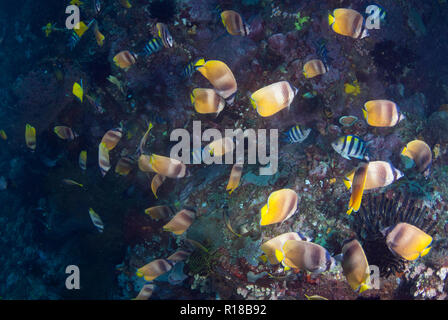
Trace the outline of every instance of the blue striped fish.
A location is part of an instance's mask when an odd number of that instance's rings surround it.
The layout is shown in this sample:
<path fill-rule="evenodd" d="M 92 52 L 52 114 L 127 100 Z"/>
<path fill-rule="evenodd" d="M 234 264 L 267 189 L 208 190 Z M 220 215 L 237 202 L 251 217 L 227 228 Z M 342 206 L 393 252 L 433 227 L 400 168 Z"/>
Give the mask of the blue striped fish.
<path fill-rule="evenodd" d="M 69 50 L 73 50 L 77 44 L 79 42 L 80 38 L 73 30 L 69 39 L 68 46 L 71 49 Z"/>
<path fill-rule="evenodd" d="M 301 143 L 308 137 L 310 132 L 311 132 L 311 129 L 303 129 L 298 125 L 291 127 L 286 133 L 285 132 L 286 137 L 285 141 L 291 143 Z"/>
<path fill-rule="evenodd" d="M 366 154 L 367 148 L 368 143 L 358 137 L 354 135 L 347 135 L 339 138 L 334 142 L 333 141 L 332 146 L 336 152 L 346 159 L 351 160 L 351 158 L 364 159 L 369 160 Z"/>
<path fill-rule="evenodd" d="M 163 47 L 163 42 L 161 38 L 156 37 L 156 38 L 151 39 L 145 46 L 144 49 L 143 54 L 150 55 L 155 53 L 161 50 L 164 46 Z"/>
<path fill-rule="evenodd" d="M 182 73 L 182 75 L 184 78 L 191 77 L 196 70 L 201 66 L 205 64 L 205 59 L 203 58 L 199 58 L 189 63 L 184 69 Z"/>
<path fill-rule="evenodd" d="M 85 25 L 85 23 L 81 21 L 75 28 L 71 33 L 68 44 L 70 50 L 73 50 L 77 44 L 80 40 L 80 39 L 83 35 L 91 26 L 97 20 L 93 19 L 87 24 L 89 25 Z"/>

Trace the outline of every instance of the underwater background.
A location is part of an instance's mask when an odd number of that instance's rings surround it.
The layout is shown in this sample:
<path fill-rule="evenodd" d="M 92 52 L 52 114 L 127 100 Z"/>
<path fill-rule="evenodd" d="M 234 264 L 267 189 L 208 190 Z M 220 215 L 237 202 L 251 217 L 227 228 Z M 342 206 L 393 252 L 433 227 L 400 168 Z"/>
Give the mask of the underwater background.
<path fill-rule="evenodd" d="M 448 12 L 447 0 L 316 1 L 224 0 L 41 0 L 0 1 L 0 205 L 0 267 L 0 299 L 170 299 L 448 299 L 448 208 L 445 203 L 448 190 L 448 34 L 445 23 Z M 204 129 L 278 129 L 278 171 L 272 175 L 259 175 L 260 164 L 185 164 L 167 159 L 174 144 L 169 134 L 178 127 L 192 132 L 193 121 L 200 121 Z M 379 10 L 380 29 L 369 29 L 367 38 L 358 33 L 357 22 L 365 30 L 371 4 Z M 67 5 L 79 6 L 81 25 L 72 31 L 65 27 Z M 297 233 L 287 243 L 297 246 L 288 251 L 283 242 L 266 251 L 261 248 L 270 239 L 291 232 Z M 68 289 L 66 268 L 72 264 L 80 268 L 79 289 Z M 368 264 L 377 266 L 381 275 L 379 289 L 368 286 Z M 342 7 L 359 12 L 340 16 L 334 10 Z M 353 260 L 346 251 L 347 243 L 356 246 Z M 280 87 L 256 91 L 281 81 Z M 218 67 L 207 61 L 222 60 Z"/>

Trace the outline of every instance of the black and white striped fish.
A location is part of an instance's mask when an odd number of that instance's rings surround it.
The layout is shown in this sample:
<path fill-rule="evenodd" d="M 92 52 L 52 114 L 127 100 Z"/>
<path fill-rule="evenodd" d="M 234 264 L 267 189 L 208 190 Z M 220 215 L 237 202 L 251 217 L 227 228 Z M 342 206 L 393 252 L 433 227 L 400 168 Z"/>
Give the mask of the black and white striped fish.
<path fill-rule="evenodd" d="M 358 137 L 354 135 L 348 135 L 338 138 L 334 143 L 333 141 L 332 146 L 336 152 L 346 159 L 351 160 L 351 158 L 364 159 L 368 160 L 368 156 L 366 155 L 367 147 L 368 143 Z"/>
<path fill-rule="evenodd" d="M 145 45 L 144 49 L 143 54 L 150 55 L 155 53 L 159 51 L 164 47 L 162 39 L 158 38 L 153 38 Z"/>
<path fill-rule="evenodd" d="M 311 129 L 303 129 L 298 125 L 296 125 L 289 129 L 285 134 L 286 136 L 285 141 L 291 143 L 302 143 L 309 135 L 311 131 Z"/>

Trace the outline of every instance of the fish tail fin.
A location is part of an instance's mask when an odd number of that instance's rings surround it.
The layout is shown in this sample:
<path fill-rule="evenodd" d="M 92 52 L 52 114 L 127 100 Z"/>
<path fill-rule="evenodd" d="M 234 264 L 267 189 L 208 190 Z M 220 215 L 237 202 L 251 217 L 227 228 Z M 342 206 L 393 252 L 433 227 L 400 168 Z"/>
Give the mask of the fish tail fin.
<path fill-rule="evenodd" d="M 349 215 L 350 215 L 354 208 L 353 207 L 349 207 L 349 211 L 348 209 L 346 213 Z"/>
<path fill-rule="evenodd" d="M 334 16 L 330 13 L 328 15 L 328 20 L 329 26 L 333 25 L 335 21 L 335 20 Z"/>
<path fill-rule="evenodd" d="M 196 68 L 202 67 L 205 63 L 205 59 L 204 58 L 200 58 L 194 63 L 196 64 L 194 64 Z"/>
<path fill-rule="evenodd" d="M 427 248 L 422 251 L 420 256 L 422 257 L 429 253 L 429 251 L 430 251 L 432 247 L 429 247 Z"/>
<path fill-rule="evenodd" d="M 361 285 L 359 291 L 359 293 L 361 293 L 369 289 L 372 289 L 372 286 L 369 285 L 364 283 L 364 284 Z"/>

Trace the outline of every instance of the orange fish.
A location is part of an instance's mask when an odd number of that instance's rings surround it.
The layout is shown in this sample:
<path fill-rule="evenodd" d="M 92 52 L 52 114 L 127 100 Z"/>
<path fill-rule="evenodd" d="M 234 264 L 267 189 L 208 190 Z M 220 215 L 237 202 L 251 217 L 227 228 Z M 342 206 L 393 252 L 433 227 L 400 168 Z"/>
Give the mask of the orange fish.
<path fill-rule="evenodd" d="M 120 158 L 115 168 L 115 172 L 120 175 L 125 176 L 129 174 L 129 173 L 132 169 L 135 163 L 136 162 L 132 159 L 128 157 L 123 157 L 121 158 Z"/>
<path fill-rule="evenodd" d="M 424 141 L 418 140 L 413 140 L 406 145 L 403 149 L 401 155 L 406 157 L 410 159 L 415 163 L 416 167 L 419 172 L 424 172 L 425 177 L 429 174 L 430 168 L 432 161 L 432 152 L 430 148 Z"/>
<path fill-rule="evenodd" d="M 136 63 L 137 59 L 137 55 L 127 50 L 120 52 L 114 56 L 113 60 L 116 65 L 122 69 L 126 70 Z"/>
<path fill-rule="evenodd" d="M 210 81 L 214 88 L 217 94 L 224 98 L 229 104 L 232 104 L 235 98 L 236 93 L 237 89 L 237 84 L 234 76 L 232 72 L 228 66 L 224 62 L 217 60 L 211 60 L 207 61 L 197 69 L 204 77 Z"/>
<path fill-rule="evenodd" d="M 66 140 L 73 140 L 78 136 L 70 127 L 64 126 L 55 126 L 54 129 L 55 134 L 60 138 Z"/>
<path fill-rule="evenodd" d="M 120 140 L 122 136 L 122 130 L 119 128 L 115 128 L 117 129 L 112 129 L 106 132 L 101 141 L 101 143 L 105 145 L 105 146 L 109 151 L 114 149 Z"/>
<path fill-rule="evenodd" d="M 98 157 L 99 165 L 101 172 L 102 176 L 105 176 L 108 171 L 109 171 L 111 167 L 109 157 L 109 151 L 103 142 L 99 144 L 99 148 Z"/>
<path fill-rule="evenodd" d="M 329 71 L 328 70 L 327 66 L 320 60 L 317 59 L 311 60 L 306 63 L 305 64 L 303 68 L 303 73 L 306 78 L 313 78 L 320 75 L 324 74 Z"/>
<path fill-rule="evenodd" d="M 165 225 L 163 226 L 163 230 L 172 232 L 177 235 L 181 235 L 182 234 L 190 227 L 193 222 L 195 218 L 195 214 L 194 212 L 189 210 L 184 209 L 179 212 Z"/>
<path fill-rule="evenodd" d="M 369 35 L 368 34 L 367 29 L 364 28 L 364 19 L 362 15 L 358 12 L 351 9 L 340 8 L 334 10 L 333 13 L 328 15 L 328 20 L 329 24 L 335 32 L 339 34 L 357 39 L 358 38 L 363 38 Z"/>
<path fill-rule="evenodd" d="M 231 172 L 226 190 L 230 190 L 229 193 L 230 195 L 238 186 L 241 178 L 243 167 L 243 165 L 241 164 L 234 164 Z"/>
<path fill-rule="evenodd" d="M 164 274 L 172 269 L 172 264 L 168 261 L 164 259 L 157 259 L 153 261 L 138 269 L 136 273 L 138 277 L 143 277 L 147 281 L 151 281 L 155 279 L 161 275 Z"/>
<path fill-rule="evenodd" d="M 261 214 L 260 225 L 263 226 L 272 224 L 282 222 L 288 219 L 296 212 L 298 203 L 298 198 L 297 194 L 294 190 L 288 189 L 282 189 L 274 192 L 270 194 L 267 203 L 261 210 Z"/>
<path fill-rule="evenodd" d="M 249 27 L 244 23 L 239 13 L 236 12 L 232 10 L 226 10 L 221 13 L 222 22 L 224 26 L 225 26 L 229 34 L 234 35 L 238 35 L 245 36 L 249 35 L 250 31 Z"/>
<path fill-rule="evenodd" d="M 138 295 L 134 300 L 147 300 L 151 297 L 154 290 L 155 286 L 154 284 L 145 284 L 140 291 Z"/>
<path fill-rule="evenodd" d="M 258 90 L 251 95 L 250 99 L 253 106 L 257 111 L 260 116 L 265 117 L 269 117 L 275 114 L 285 108 L 289 107 L 298 91 L 298 89 L 292 86 L 289 82 L 285 81 L 279 81 L 281 82 L 274 83 Z"/>
<path fill-rule="evenodd" d="M 354 174 L 353 182 L 351 186 L 352 191 L 349 204 L 349 208 L 346 214 L 351 214 L 352 211 L 358 212 L 361 205 L 362 199 L 363 194 L 367 178 L 367 174 L 369 163 L 361 163 L 359 167 L 356 170 Z"/>
<path fill-rule="evenodd" d="M 146 172 L 155 172 L 164 176 L 171 178 L 181 178 L 185 176 L 187 172 L 185 164 L 178 160 L 154 154 L 150 155 L 142 155 L 139 157 L 138 164 L 141 171 Z"/>
<path fill-rule="evenodd" d="M 149 215 L 152 218 L 156 220 L 164 219 L 168 217 L 172 214 L 172 210 L 167 206 L 156 206 L 152 207 L 145 209 L 145 214 Z"/>
<path fill-rule="evenodd" d="M 157 200 L 157 192 L 158 188 L 162 185 L 166 178 L 165 176 L 158 174 L 156 174 L 153 178 L 151 184 L 151 189 L 153 193 Z"/>

